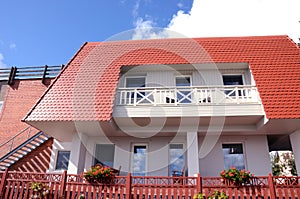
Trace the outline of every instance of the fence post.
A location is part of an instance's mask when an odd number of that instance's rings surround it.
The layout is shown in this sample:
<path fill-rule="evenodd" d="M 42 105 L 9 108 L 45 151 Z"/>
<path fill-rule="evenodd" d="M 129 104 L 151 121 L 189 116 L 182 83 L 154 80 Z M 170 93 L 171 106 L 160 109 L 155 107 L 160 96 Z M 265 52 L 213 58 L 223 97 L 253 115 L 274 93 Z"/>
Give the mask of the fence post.
<path fill-rule="evenodd" d="M 3 198 L 4 193 L 3 192 L 6 184 L 6 180 L 8 173 L 8 168 L 6 168 L 5 171 L 2 176 L 0 186 L 0 198 Z"/>
<path fill-rule="evenodd" d="M 197 184 L 197 193 L 202 193 L 202 178 L 199 172 L 197 175 L 196 186 Z"/>
<path fill-rule="evenodd" d="M 268 182 L 270 194 L 270 199 L 276 199 L 275 185 L 274 184 L 273 178 L 270 172 L 268 175 Z"/>
<path fill-rule="evenodd" d="M 131 199 L 131 182 L 132 184 L 131 180 L 132 181 L 131 177 L 131 173 L 129 171 L 128 174 L 126 178 L 126 197 L 124 198 L 129 199 Z"/>
<path fill-rule="evenodd" d="M 66 187 L 67 179 L 67 171 L 65 170 L 62 175 L 62 179 L 61 182 L 62 180 L 60 187 L 59 199 L 63 199 L 64 197 Z"/>

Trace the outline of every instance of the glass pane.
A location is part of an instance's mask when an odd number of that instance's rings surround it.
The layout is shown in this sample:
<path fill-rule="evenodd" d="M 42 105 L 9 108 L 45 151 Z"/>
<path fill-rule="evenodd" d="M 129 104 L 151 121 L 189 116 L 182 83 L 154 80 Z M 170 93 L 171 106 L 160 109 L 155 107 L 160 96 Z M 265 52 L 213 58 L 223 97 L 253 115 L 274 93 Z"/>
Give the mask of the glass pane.
<path fill-rule="evenodd" d="M 112 144 L 96 144 L 95 159 L 94 164 L 95 164 L 99 163 L 107 166 L 112 167 L 114 166 L 114 156 L 115 146 Z"/>
<path fill-rule="evenodd" d="M 224 85 L 243 85 L 243 82 L 242 75 L 224 75 L 223 77 L 223 81 Z"/>
<path fill-rule="evenodd" d="M 177 88 L 178 90 L 177 97 L 177 101 L 180 103 L 191 103 L 191 93 L 190 88 Z M 191 86 L 191 82 L 190 77 L 176 77 L 176 87 Z"/>
<path fill-rule="evenodd" d="M 176 87 L 181 86 L 190 86 L 191 84 L 190 77 L 176 77 Z"/>
<path fill-rule="evenodd" d="M 136 144 L 133 149 L 132 171 L 133 175 L 140 176 L 145 176 L 146 170 L 146 157 L 147 149 L 145 145 L 141 145 L 137 146 Z"/>
<path fill-rule="evenodd" d="M 138 87 L 145 87 L 145 77 L 129 77 L 127 78 L 126 79 L 126 86 L 127 88 Z"/>
<path fill-rule="evenodd" d="M 70 156 L 70 151 L 58 151 L 56 164 L 55 169 L 58 170 L 66 170 L 68 169 L 68 165 Z"/>
<path fill-rule="evenodd" d="M 182 174 L 182 173 L 184 165 L 184 155 L 183 144 L 170 144 L 169 151 L 169 176 L 183 175 Z"/>
<path fill-rule="evenodd" d="M 243 169 L 245 169 L 245 164 L 244 157 L 243 148 L 242 144 L 223 144 L 222 146 L 223 150 L 224 160 L 225 169 L 229 169 L 231 167 L 235 167 L 240 170 Z"/>

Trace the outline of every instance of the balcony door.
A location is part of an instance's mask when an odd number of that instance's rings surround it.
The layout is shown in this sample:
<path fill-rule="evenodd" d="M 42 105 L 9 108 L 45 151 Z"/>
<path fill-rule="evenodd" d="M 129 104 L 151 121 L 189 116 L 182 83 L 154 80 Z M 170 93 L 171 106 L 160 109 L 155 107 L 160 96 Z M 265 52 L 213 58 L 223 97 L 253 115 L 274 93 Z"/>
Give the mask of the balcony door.
<path fill-rule="evenodd" d="M 132 174 L 136 176 L 145 176 L 147 171 L 147 145 L 145 144 L 133 144 L 132 149 L 132 155 L 131 166 Z"/>
<path fill-rule="evenodd" d="M 176 94 L 177 98 L 177 102 L 180 104 L 190 103 L 192 102 L 191 87 L 190 89 L 191 83 L 191 77 L 189 76 L 178 76 L 180 77 L 176 77 L 176 84 L 177 92 Z"/>
<path fill-rule="evenodd" d="M 243 85 L 243 76 L 241 75 L 225 75 L 221 76 L 223 77 L 223 82 L 224 86 L 236 86 Z M 225 90 L 225 94 L 229 96 L 234 97 L 242 96 L 242 94 L 245 94 L 240 91 L 242 90 Z"/>
<path fill-rule="evenodd" d="M 145 91 L 144 90 L 146 78 L 142 76 L 134 76 L 132 77 L 126 77 L 126 82 L 125 84 L 126 88 L 136 88 L 136 90 L 134 91 L 129 91 L 126 95 L 126 97 L 129 103 L 132 104 L 141 103 L 147 100 L 143 100 L 145 95 Z"/>

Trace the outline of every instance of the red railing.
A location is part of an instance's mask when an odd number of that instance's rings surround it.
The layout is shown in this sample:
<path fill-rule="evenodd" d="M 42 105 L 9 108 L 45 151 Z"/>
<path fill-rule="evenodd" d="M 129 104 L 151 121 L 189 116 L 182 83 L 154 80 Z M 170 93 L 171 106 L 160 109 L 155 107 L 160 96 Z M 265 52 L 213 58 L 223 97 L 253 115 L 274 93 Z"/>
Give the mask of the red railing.
<path fill-rule="evenodd" d="M 130 173 L 126 176 L 118 176 L 108 183 L 92 183 L 86 182 L 82 175 L 67 174 L 66 172 L 60 174 L 50 173 L 33 173 L 15 172 L 6 170 L 5 172 L 0 172 L 0 198 L 10 199 L 13 198 L 29 198 L 33 195 L 33 191 L 30 187 L 30 182 L 40 182 L 48 185 L 49 193 L 46 198 L 63 198 L 68 199 L 83 198 L 88 199 L 92 198 L 105 199 L 167 199 L 171 198 L 178 199 L 192 199 L 195 194 L 200 192 L 207 196 L 216 190 L 223 191 L 228 195 L 230 199 L 243 198 L 253 198 L 276 199 L 285 198 L 293 199 L 300 198 L 300 177 L 279 177 L 267 176 L 253 177 L 250 183 L 244 185 L 238 186 L 223 183 L 220 177 L 202 177 L 199 175 L 196 177 L 153 177 L 131 176 Z"/>

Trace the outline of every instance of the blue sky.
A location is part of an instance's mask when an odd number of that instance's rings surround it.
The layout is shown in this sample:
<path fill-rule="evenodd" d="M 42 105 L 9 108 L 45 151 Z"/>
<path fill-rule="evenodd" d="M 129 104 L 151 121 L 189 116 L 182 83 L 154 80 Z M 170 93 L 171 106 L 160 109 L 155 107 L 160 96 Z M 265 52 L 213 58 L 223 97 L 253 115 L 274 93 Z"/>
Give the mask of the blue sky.
<path fill-rule="evenodd" d="M 103 41 L 115 34 L 132 29 L 136 28 L 136 22 L 139 18 L 150 19 L 154 22 L 156 26 L 162 27 L 167 25 L 179 8 L 178 6 L 186 11 L 190 10 L 192 4 L 192 0 L 184 0 L 184 4 L 177 0 L 170 0 L 166 1 L 156 0 L 151 1 L 115 0 L 90 0 L 86 1 L 70 0 L 50 0 L 46 1 L 32 0 L 7 0 L 1 2 L 0 13 L 0 52 L 3 58 L 2 63 L 9 67 L 14 65 L 19 66 L 44 65 L 44 64 L 53 65 L 66 63 L 82 44 L 86 41 Z"/>
<path fill-rule="evenodd" d="M 65 64 L 74 54 L 85 41 L 104 41 L 125 31 L 131 30 L 133 39 L 138 39 L 168 37 L 176 37 L 163 31 L 166 29 L 179 33 L 181 37 L 242 36 L 255 35 L 288 35 L 297 43 L 300 35 L 300 0 L 294 0 L 86 0 L 50 0 L 46 1 L 34 0 L 2 0 L 0 6 L 0 67 L 46 65 L 56 65 Z M 154 27 L 163 28 L 158 31 L 153 31 Z"/>

